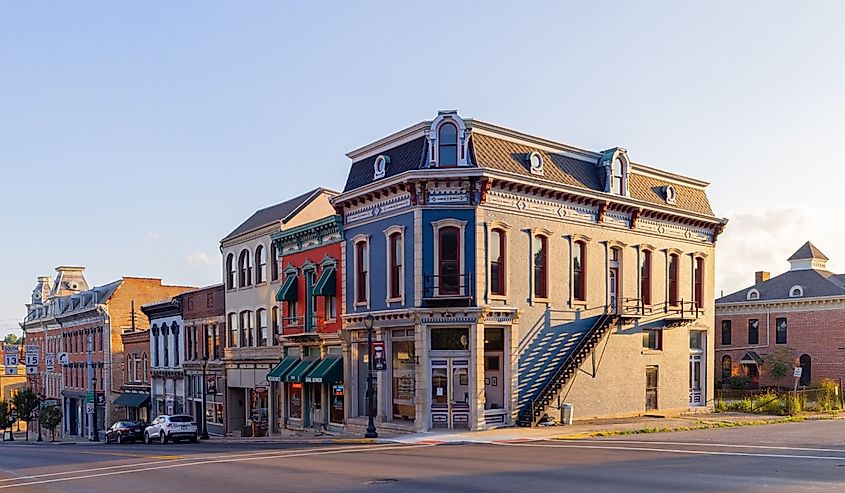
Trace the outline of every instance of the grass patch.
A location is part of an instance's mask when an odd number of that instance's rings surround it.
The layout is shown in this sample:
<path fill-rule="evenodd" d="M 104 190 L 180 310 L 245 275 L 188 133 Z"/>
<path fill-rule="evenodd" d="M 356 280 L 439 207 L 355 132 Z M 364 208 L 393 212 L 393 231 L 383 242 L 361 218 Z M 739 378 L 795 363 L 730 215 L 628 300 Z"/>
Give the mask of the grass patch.
<path fill-rule="evenodd" d="M 622 436 L 668 432 L 687 431 L 722 428 L 733 428 L 737 427 L 788 423 L 805 421 L 806 418 L 799 416 L 790 416 L 771 420 L 722 421 L 708 422 L 699 421 L 695 424 L 687 426 L 669 427 L 647 427 L 630 430 L 606 431 L 588 432 L 556 437 L 553 439 L 560 440 L 582 438 Z"/>

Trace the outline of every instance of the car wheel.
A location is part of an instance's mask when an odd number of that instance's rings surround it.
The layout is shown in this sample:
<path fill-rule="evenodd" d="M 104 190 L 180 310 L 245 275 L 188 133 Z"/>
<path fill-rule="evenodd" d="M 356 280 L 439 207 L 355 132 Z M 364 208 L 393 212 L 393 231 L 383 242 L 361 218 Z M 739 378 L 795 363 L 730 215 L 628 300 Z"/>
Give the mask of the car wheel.
<path fill-rule="evenodd" d="M 152 443 L 152 440 L 149 434 L 145 432 L 144 437 L 144 443 L 148 445 Z"/>
<path fill-rule="evenodd" d="M 159 435 L 159 437 L 161 444 L 166 444 L 168 443 L 168 439 L 166 434 L 164 433 L 166 432 L 161 431 Z"/>
<path fill-rule="evenodd" d="M 108 435 L 106 435 L 105 440 L 105 444 L 109 444 L 111 443 L 110 438 Z"/>
<path fill-rule="evenodd" d="M 116 438 L 116 443 L 118 444 L 122 444 L 122 437 L 119 433 Z"/>

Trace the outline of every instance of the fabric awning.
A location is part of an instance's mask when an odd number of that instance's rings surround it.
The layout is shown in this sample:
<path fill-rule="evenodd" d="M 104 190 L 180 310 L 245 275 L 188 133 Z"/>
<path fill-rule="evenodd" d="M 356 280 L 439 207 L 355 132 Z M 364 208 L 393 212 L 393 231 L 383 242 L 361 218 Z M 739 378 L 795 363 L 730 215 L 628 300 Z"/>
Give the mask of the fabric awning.
<path fill-rule="evenodd" d="M 284 380 L 286 382 L 304 382 L 304 376 L 321 360 L 317 359 L 309 358 L 302 360 L 285 375 Z"/>
<path fill-rule="evenodd" d="M 150 397 L 149 394 L 139 393 L 123 393 L 114 401 L 114 405 L 130 407 L 142 407 L 148 405 L 150 401 Z"/>
<path fill-rule="evenodd" d="M 297 275 L 289 275 L 276 295 L 276 302 L 288 301 L 289 302 L 297 300 L 298 291 L 297 290 Z"/>
<path fill-rule="evenodd" d="M 751 364 L 762 365 L 763 359 L 759 356 L 757 352 L 753 351 L 748 351 L 744 356 L 739 362 L 741 364 Z"/>
<path fill-rule="evenodd" d="M 334 266 L 330 266 L 323 269 L 322 273 L 314 287 L 314 294 L 318 296 L 334 296 L 336 293 L 336 270 Z"/>
<path fill-rule="evenodd" d="M 267 381 L 281 381 L 287 372 L 291 370 L 299 360 L 299 356 L 287 356 L 274 368 L 268 373 L 267 377 Z"/>
<path fill-rule="evenodd" d="M 305 376 L 305 383 L 334 383 L 343 381 L 343 374 L 342 357 L 338 356 L 328 356 L 323 359 Z"/>

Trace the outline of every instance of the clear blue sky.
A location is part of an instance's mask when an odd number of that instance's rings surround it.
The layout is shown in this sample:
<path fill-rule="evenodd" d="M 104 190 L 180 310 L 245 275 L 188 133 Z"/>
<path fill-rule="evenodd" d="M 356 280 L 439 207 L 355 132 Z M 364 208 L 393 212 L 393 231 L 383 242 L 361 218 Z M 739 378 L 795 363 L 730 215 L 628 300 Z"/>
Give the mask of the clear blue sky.
<path fill-rule="evenodd" d="M 717 213 L 733 220 L 719 244 L 717 289 L 734 290 L 748 284 L 755 269 L 784 270 L 786 257 L 808 238 L 845 269 L 845 235 L 834 218 L 841 207 L 845 102 L 845 31 L 836 24 L 845 17 L 843 2 L 383 2 L 203 2 L 121 2 L 2 2 L 0 8 L 0 245 L 4 280 L 0 285 L 0 334 L 18 325 L 36 278 L 61 264 L 85 264 L 90 283 L 101 284 L 125 275 L 160 276 L 168 283 L 210 284 L 220 280 L 218 240 L 255 210 L 318 186 L 342 188 L 348 165 L 344 152 L 451 107 L 462 114 L 596 150 L 621 145 L 637 161 L 711 181 L 710 198 Z"/>

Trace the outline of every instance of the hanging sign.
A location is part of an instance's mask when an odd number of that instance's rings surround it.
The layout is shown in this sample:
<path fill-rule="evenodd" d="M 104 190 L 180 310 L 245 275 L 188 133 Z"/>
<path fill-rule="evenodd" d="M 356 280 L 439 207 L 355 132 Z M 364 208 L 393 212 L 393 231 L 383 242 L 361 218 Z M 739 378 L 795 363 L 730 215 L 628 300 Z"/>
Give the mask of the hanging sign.
<path fill-rule="evenodd" d="M 382 341 L 374 341 L 373 344 L 373 370 L 377 371 L 381 371 L 386 370 L 387 366 L 385 356 L 385 343 Z"/>

